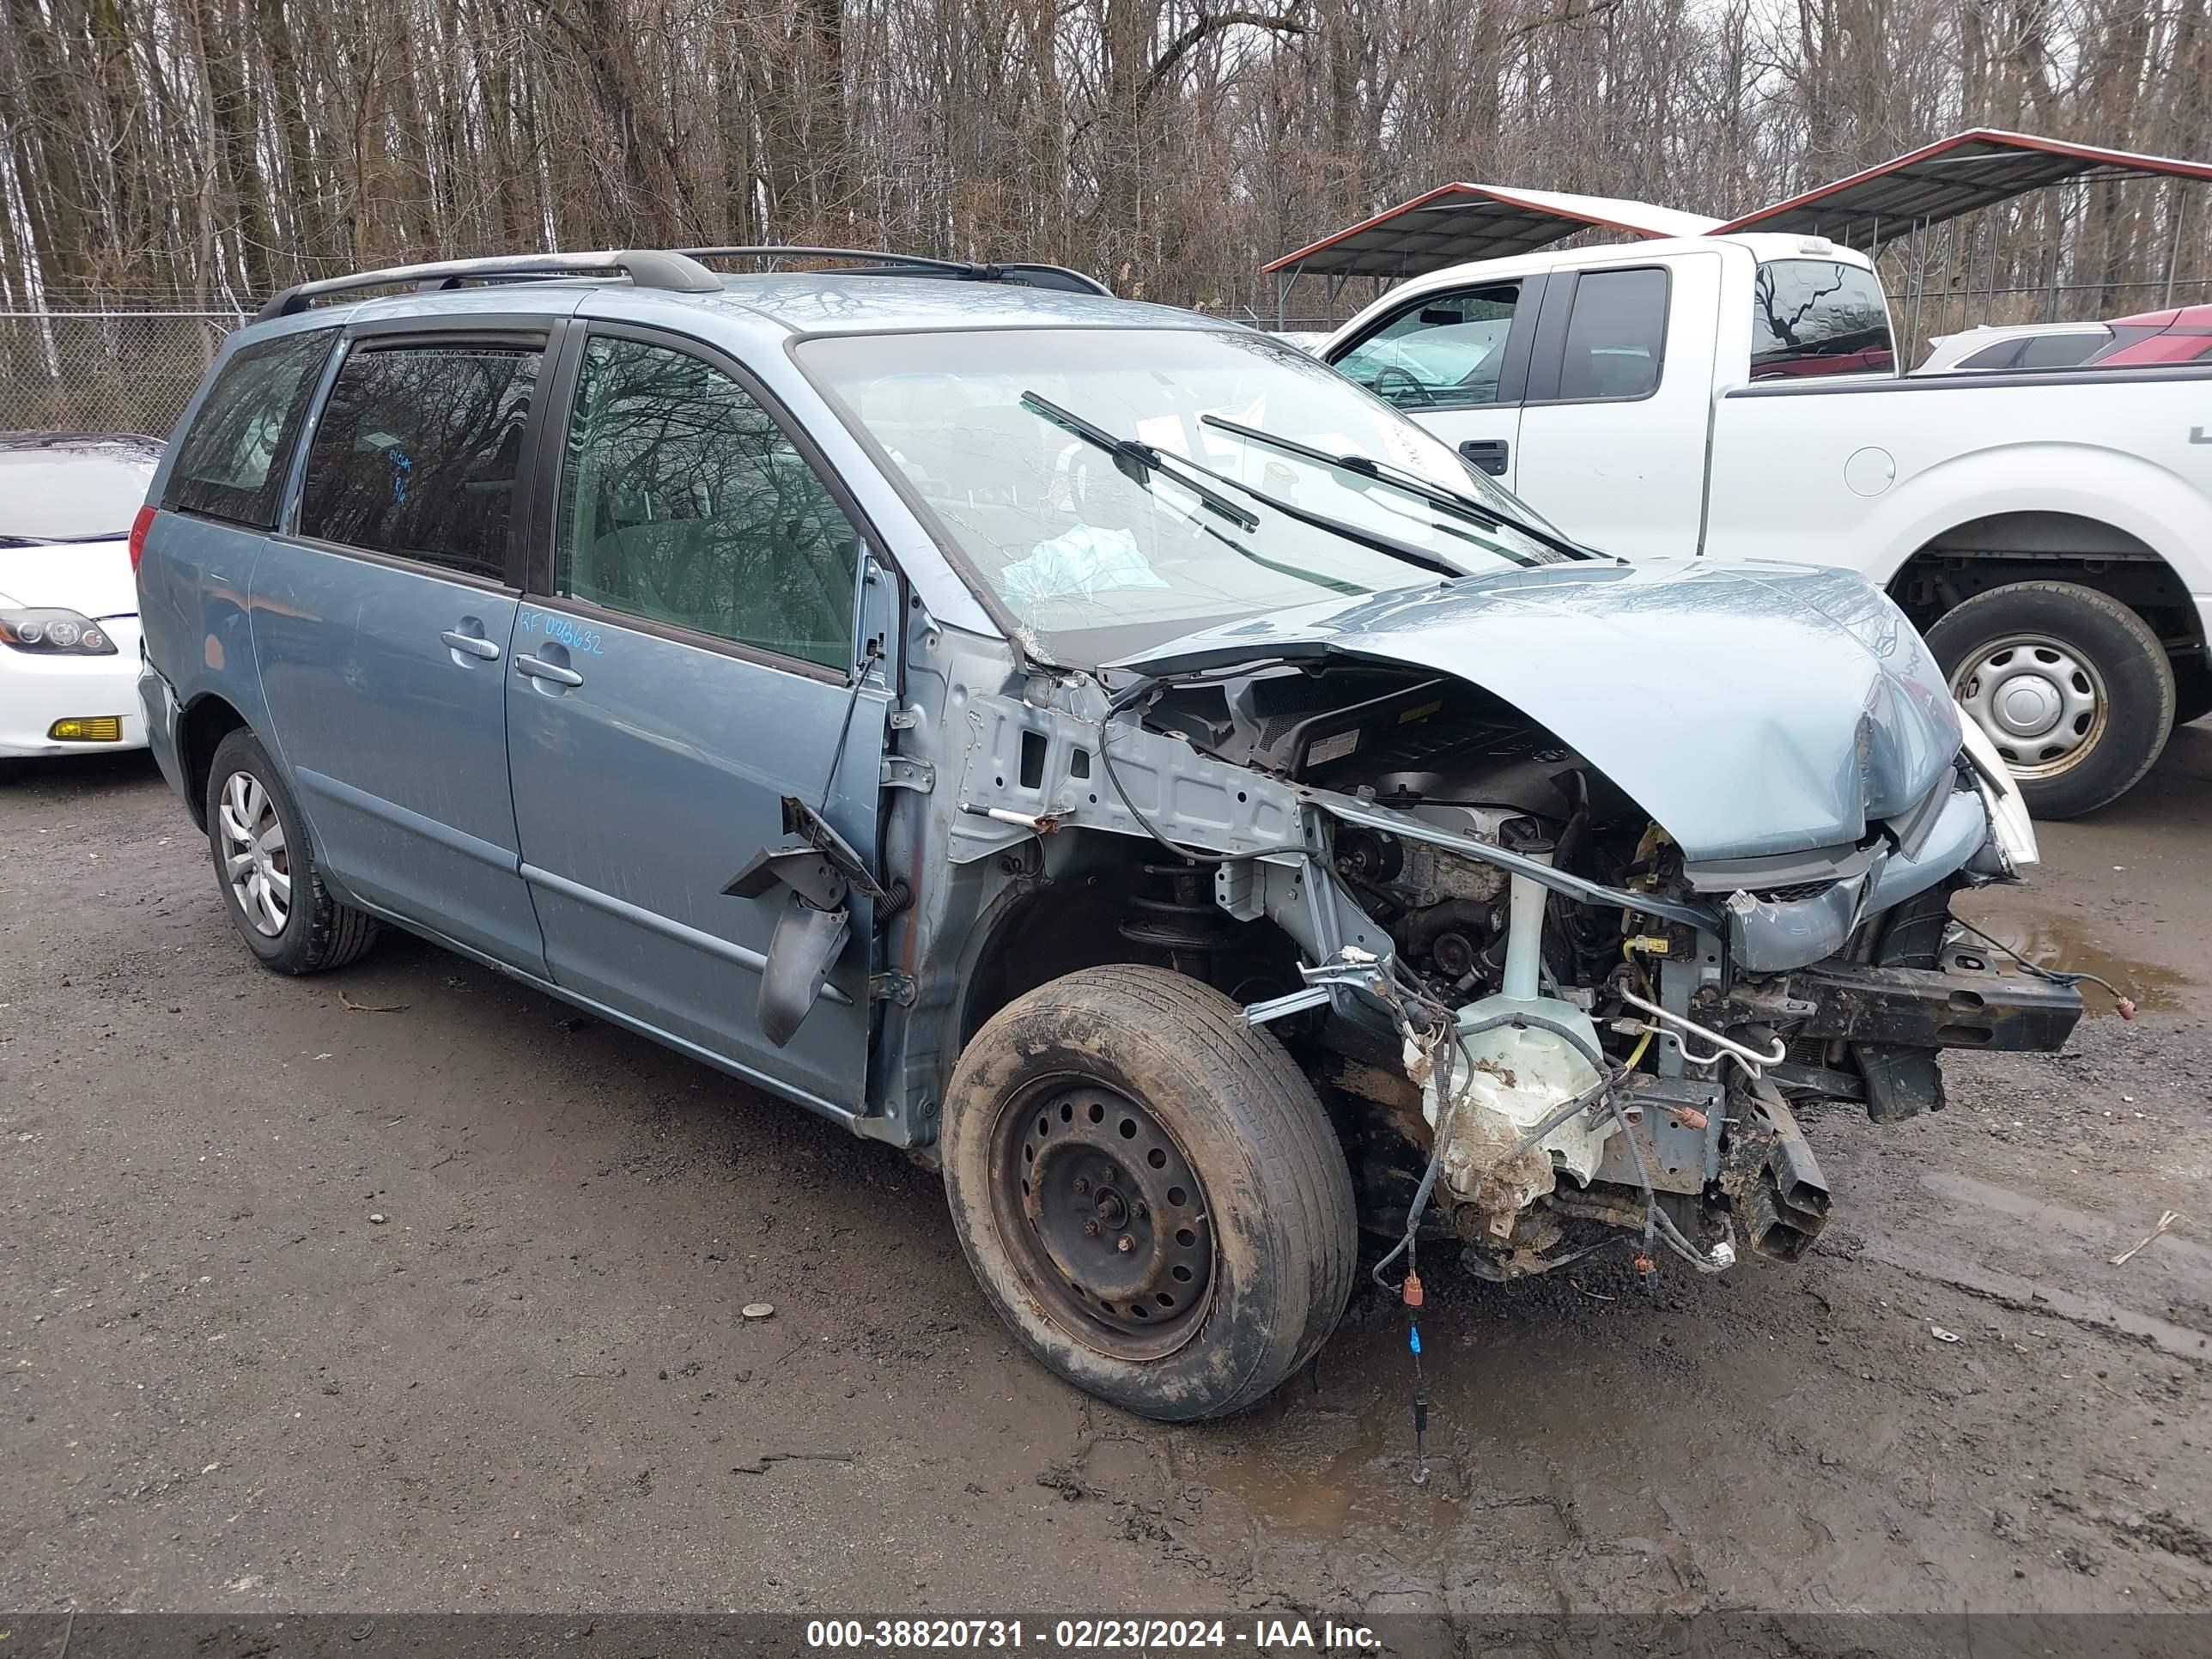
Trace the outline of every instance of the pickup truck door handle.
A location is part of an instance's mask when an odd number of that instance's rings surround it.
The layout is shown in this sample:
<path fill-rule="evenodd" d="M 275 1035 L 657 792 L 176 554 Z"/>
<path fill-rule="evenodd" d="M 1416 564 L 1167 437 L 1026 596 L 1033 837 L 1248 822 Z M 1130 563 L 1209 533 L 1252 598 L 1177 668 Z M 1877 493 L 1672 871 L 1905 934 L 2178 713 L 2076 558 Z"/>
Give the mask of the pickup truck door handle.
<path fill-rule="evenodd" d="M 1507 471 L 1509 461 L 1509 444 L 1504 440 L 1468 440 L 1459 444 L 1459 453 L 1464 459 L 1491 476 L 1501 476 Z"/>
<path fill-rule="evenodd" d="M 446 630 L 440 635 L 441 641 L 453 650 L 482 660 L 496 661 L 503 652 L 498 644 L 478 635 L 472 635 L 455 630 Z"/>
<path fill-rule="evenodd" d="M 568 687 L 580 686 L 584 682 L 583 677 L 573 670 L 545 660 L 532 654 L 525 654 L 515 659 L 515 668 L 521 674 Z"/>

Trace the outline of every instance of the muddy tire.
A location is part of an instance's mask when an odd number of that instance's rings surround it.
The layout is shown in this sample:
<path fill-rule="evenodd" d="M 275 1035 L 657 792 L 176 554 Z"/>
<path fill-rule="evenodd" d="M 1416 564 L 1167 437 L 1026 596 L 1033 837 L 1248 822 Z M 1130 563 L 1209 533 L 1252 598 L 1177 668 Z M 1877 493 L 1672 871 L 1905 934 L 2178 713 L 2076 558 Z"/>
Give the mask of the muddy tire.
<path fill-rule="evenodd" d="M 1353 1194 L 1345 1157 L 1312 1085 L 1274 1037 L 1248 1025 L 1236 1003 L 1203 984 L 1160 968 L 1112 964 L 1051 981 L 1000 1010 L 963 1051 L 945 1106 L 944 1167 L 953 1225 L 987 1298 L 1038 1360 L 1078 1387 L 1149 1419 L 1178 1422 L 1224 1416 L 1255 1405 L 1318 1352 L 1340 1320 L 1354 1280 L 1358 1247 Z"/>
<path fill-rule="evenodd" d="M 1938 618 L 1925 635 L 1954 692 L 2004 757 L 2033 817 L 2063 819 L 2085 813 L 2118 799 L 2142 777 L 2160 754 L 2174 721 L 2175 687 L 2170 660 L 2157 638 L 2136 613 L 2103 593 L 2069 582 L 2028 581 L 2000 586 L 1973 596 Z"/>
<path fill-rule="evenodd" d="M 297 975 L 343 967 L 360 958 L 375 941 L 379 925 L 374 918 L 334 900 L 324 887 L 302 818 L 287 786 L 261 744 L 250 732 L 238 728 L 224 738 L 211 761 L 204 805 L 209 839 L 221 895 L 232 923 L 258 962 L 273 972 Z"/>

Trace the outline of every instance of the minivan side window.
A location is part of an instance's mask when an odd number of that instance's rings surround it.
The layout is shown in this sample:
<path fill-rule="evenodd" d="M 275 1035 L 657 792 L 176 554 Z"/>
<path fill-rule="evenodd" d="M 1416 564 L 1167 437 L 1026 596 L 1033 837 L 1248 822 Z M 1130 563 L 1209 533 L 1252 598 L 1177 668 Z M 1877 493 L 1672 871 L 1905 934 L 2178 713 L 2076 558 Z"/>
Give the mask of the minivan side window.
<path fill-rule="evenodd" d="M 734 380 L 690 353 L 629 339 L 599 336 L 586 344 L 564 458 L 554 561 L 555 593 L 843 672 L 853 666 L 852 627 L 860 538 L 831 493 L 766 409 Z"/>
<path fill-rule="evenodd" d="M 337 331 L 325 328 L 241 346 L 226 362 L 179 445 L 161 504 L 166 509 L 188 512 L 263 530 L 275 526 L 285 465 Z"/>
<path fill-rule="evenodd" d="M 1754 280 L 1750 365 L 1753 380 L 1850 374 L 1891 373 L 1894 367 L 1893 344 L 1883 293 L 1872 271 L 1832 260 L 1784 259 L 1759 264 Z"/>
<path fill-rule="evenodd" d="M 1507 282 L 1431 295 L 1400 313 L 1335 361 L 1339 371 L 1403 409 L 1450 410 L 1480 407 L 1498 402 L 1506 341 L 1522 290 L 1520 282 Z"/>
<path fill-rule="evenodd" d="M 1641 398 L 1656 391 L 1662 375 L 1668 309 L 1668 277 L 1662 267 L 1583 271 L 1577 280 L 1566 331 L 1558 397 L 1571 401 Z"/>
<path fill-rule="evenodd" d="M 412 560 L 469 575 L 501 580 L 507 574 L 513 508 L 529 410 L 542 353 L 535 348 L 446 343 L 392 346 L 356 344 L 335 380 L 309 446 L 297 528 L 302 537 Z"/>

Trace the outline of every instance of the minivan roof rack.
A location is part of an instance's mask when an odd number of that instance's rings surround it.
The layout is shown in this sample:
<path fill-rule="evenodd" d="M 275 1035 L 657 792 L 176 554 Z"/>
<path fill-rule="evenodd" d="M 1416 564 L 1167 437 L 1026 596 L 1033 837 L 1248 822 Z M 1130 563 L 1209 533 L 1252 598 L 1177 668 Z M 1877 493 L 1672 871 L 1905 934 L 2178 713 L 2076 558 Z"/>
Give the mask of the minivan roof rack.
<path fill-rule="evenodd" d="M 770 260 L 787 258 L 862 263 L 872 268 L 860 274 L 932 276 L 958 280 L 1011 283 L 1036 288 L 1112 297 L 1110 289 L 1087 275 L 1060 265 L 1029 262 L 989 263 L 949 259 L 883 251 L 818 246 L 761 245 L 754 246 L 689 248 L 675 251 L 693 259 L 737 258 Z"/>
<path fill-rule="evenodd" d="M 530 281 L 580 275 L 625 275 L 639 288 L 690 294 L 720 293 L 724 286 L 710 270 L 683 253 L 653 249 L 574 253 L 553 252 L 456 259 L 386 268 L 299 283 L 279 291 L 257 313 L 257 322 L 300 313 L 319 298 L 354 290 L 413 283 L 424 289 L 450 289 L 468 282 Z"/>

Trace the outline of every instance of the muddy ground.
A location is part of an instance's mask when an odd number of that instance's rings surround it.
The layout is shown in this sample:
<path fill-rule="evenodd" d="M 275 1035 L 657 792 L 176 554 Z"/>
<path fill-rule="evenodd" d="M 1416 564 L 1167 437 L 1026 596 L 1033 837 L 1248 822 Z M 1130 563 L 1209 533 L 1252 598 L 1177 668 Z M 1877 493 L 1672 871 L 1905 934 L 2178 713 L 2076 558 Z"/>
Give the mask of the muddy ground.
<path fill-rule="evenodd" d="M 2206 1062 L 2212 986 L 2212 724 L 2180 732 L 2153 778 L 2092 823 L 2048 827 L 2038 884 L 1978 912 L 2020 945 L 2081 959 L 2139 988 L 2143 1017 L 2087 1020 L 2064 1055 L 1956 1061 L 1948 1113 L 1881 1132 L 1842 1111 L 1811 1125 L 1838 1216 L 1802 1267 L 1751 1261 L 1719 1282 L 1677 1273 L 1646 1297 L 1617 1261 L 1552 1282 L 1494 1288 L 1425 1260 L 1433 1473 L 1413 1486 L 1402 1314 L 1364 1296 L 1309 1381 L 1228 1425 L 1165 1430 L 1088 1403 L 1017 1353 L 969 1281 L 931 1176 L 896 1155 L 426 945 L 394 937 L 355 970 L 288 981 L 252 967 L 219 908 L 204 843 L 143 760 L 35 767 L 0 781 L 0 1605 L 22 1609 L 750 1608 L 831 1612 L 1232 1612 L 1241 1609 L 2198 1609 L 2212 1608 L 2212 1196 Z M 2187 1217 L 2123 1267 L 2110 1261 L 2171 1207 Z"/>

